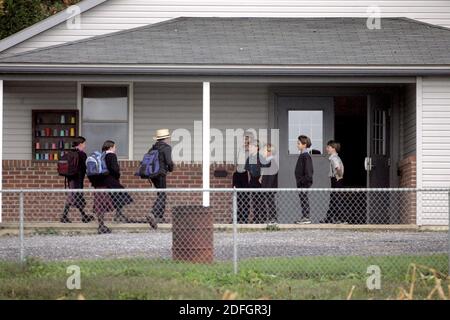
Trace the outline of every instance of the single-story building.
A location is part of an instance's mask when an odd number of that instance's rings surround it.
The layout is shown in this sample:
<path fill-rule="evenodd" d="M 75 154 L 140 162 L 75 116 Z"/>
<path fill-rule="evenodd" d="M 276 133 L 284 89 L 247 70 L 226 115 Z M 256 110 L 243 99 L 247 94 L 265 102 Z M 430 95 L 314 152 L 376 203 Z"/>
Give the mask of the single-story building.
<path fill-rule="evenodd" d="M 382 18 L 380 29 L 369 29 L 365 18 L 257 18 L 182 17 L 149 25 L 23 52 L 6 54 L 0 57 L 0 108 L 2 115 L 2 188 L 62 188 L 62 180 L 56 175 L 55 162 L 63 145 L 77 134 L 85 135 L 92 151 L 107 138 L 118 141 L 124 184 L 129 187 L 145 187 L 149 185 L 133 176 L 139 161 L 151 145 L 153 132 L 159 128 L 186 129 L 194 135 L 209 136 L 210 129 L 279 129 L 279 187 L 288 188 L 295 187 L 293 173 L 297 156 L 296 141 L 300 127 L 313 139 L 315 174 L 314 188 L 328 187 L 328 161 L 324 150 L 327 140 L 338 139 L 343 146 L 341 155 L 346 165 L 346 186 L 352 188 L 421 188 L 450 187 L 450 165 L 448 161 L 450 141 L 450 29 L 406 18 Z M 170 187 L 230 187 L 233 161 L 209 165 L 210 155 L 204 155 L 208 144 L 193 146 L 193 161 L 178 164 L 168 183 Z M 448 204 L 440 203 L 427 207 L 417 200 L 405 222 L 423 225 L 442 225 L 448 223 Z M 226 169 L 227 177 L 214 176 L 214 169 Z M 203 131 L 195 130 L 196 121 L 202 121 Z"/>

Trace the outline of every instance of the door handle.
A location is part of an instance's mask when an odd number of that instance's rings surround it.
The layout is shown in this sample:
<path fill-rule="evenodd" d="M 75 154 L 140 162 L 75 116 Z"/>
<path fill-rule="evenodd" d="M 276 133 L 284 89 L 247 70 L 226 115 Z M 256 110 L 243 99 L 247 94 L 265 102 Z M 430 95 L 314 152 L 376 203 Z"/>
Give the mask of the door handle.
<path fill-rule="evenodd" d="M 374 167 L 374 165 L 372 165 L 372 158 L 370 157 L 366 157 L 364 162 L 364 166 L 366 171 L 371 171 Z"/>

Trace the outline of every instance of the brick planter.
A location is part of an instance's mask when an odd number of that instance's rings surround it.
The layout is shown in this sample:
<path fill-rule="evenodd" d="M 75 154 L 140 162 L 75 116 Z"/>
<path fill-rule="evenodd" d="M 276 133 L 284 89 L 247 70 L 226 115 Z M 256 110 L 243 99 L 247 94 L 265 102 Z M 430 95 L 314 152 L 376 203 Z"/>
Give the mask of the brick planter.
<path fill-rule="evenodd" d="M 410 156 L 400 161 L 398 167 L 400 175 L 400 188 L 416 188 L 416 155 Z M 406 209 L 402 217 L 401 223 L 416 224 L 417 219 L 416 214 L 416 194 L 410 193 L 405 194 L 406 200 Z"/>

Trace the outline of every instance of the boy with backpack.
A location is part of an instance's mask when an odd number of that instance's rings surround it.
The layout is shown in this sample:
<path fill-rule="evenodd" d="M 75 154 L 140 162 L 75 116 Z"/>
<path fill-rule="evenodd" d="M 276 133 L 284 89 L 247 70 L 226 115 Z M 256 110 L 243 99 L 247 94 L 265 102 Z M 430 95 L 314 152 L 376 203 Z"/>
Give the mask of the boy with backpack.
<path fill-rule="evenodd" d="M 84 151 L 86 147 L 86 139 L 80 135 L 72 144 L 73 149 L 65 154 L 58 163 L 58 173 L 62 176 L 64 176 L 69 189 L 83 189 L 84 185 L 84 180 L 86 173 L 86 161 L 87 157 Z M 87 223 L 94 220 L 94 216 L 86 214 L 84 210 L 86 205 L 86 201 L 82 192 L 70 192 L 67 197 L 63 213 L 60 219 L 60 223 L 72 223 L 68 216 L 71 206 L 76 208 L 80 211 L 82 223 Z"/>
<path fill-rule="evenodd" d="M 161 129 L 156 131 L 156 135 L 153 139 L 157 141 L 150 149 L 144 158 L 136 174 L 143 178 L 149 179 L 156 189 L 164 189 L 167 187 L 166 180 L 168 172 L 172 172 L 174 168 L 174 164 L 172 160 L 172 148 L 169 144 L 170 133 L 168 129 Z M 151 227 L 152 226 L 154 217 L 156 218 L 158 223 L 165 223 L 164 217 L 166 202 L 166 192 L 158 192 L 150 214 L 147 219 Z"/>

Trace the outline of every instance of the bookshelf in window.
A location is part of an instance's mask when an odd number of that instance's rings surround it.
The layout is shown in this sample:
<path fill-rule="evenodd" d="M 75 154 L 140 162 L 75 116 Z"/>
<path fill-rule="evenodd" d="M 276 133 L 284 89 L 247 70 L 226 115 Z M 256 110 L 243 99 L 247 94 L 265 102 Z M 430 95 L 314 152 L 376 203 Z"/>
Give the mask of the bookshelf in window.
<path fill-rule="evenodd" d="M 58 161 L 64 154 L 66 152 L 72 148 L 72 143 L 79 134 L 78 130 L 79 118 L 78 110 L 72 110 L 32 110 L 32 160 L 41 162 Z"/>

